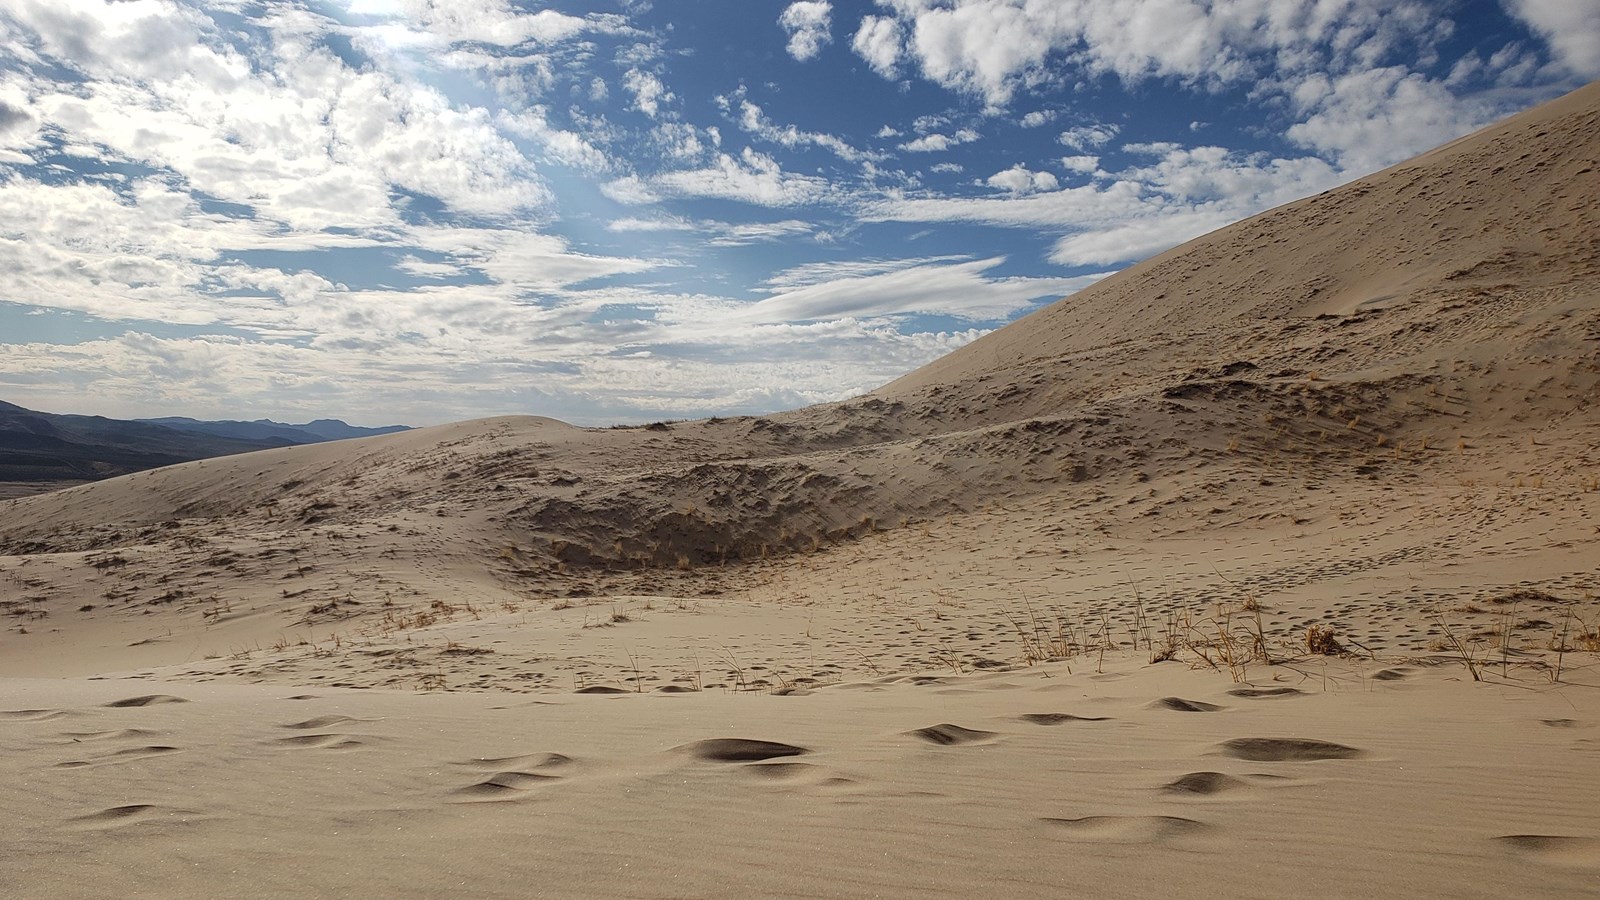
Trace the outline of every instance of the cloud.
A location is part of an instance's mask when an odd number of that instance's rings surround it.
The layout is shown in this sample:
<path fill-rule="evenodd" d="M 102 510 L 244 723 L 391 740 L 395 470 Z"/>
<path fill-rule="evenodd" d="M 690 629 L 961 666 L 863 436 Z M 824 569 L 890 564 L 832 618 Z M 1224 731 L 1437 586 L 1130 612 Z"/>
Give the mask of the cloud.
<path fill-rule="evenodd" d="M 1056 110 L 1034 110 L 1024 115 L 1018 124 L 1025 128 L 1034 128 L 1042 126 L 1055 119 L 1057 115 Z"/>
<path fill-rule="evenodd" d="M 868 15 L 863 18 L 852 40 L 852 48 L 857 55 L 869 64 L 871 69 L 883 77 L 892 79 L 898 77 L 898 64 L 902 54 L 903 33 L 900 24 L 893 18 Z"/>
<path fill-rule="evenodd" d="M 634 97 L 633 107 L 653 119 L 659 115 L 661 104 L 671 102 L 676 99 L 675 95 L 667 90 L 663 82 L 654 74 L 633 67 L 623 77 L 623 85 Z"/>
<path fill-rule="evenodd" d="M 778 21 L 780 25 L 788 34 L 787 53 L 796 60 L 803 62 L 815 58 L 826 44 L 831 43 L 831 3 L 826 0 L 801 0 L 786 6 Z"/>
<path fill-rule="evenodd" d="M 773 158 L 746 147 L 738 157 L 719 152 L 711 166 L 699 169 L 669 171 L 647 177 L 629 176 L 603 185 L 602 190 L 608 197 L 621 203 L 634 204 L 653 202 L 665 197 L 691 197 L 725 199 L 761 206 L 777 207 L 802 205 L 822 201 L 833 192 L 826 179 L 785 172 Z"/>
<path fill-rule="evenodd" d="M 605 153 L 577 132 L 557 128 L 551 125 L 547 117 L 548 111 L 544 106 L 536 106 L 516 114 L 505 110 L 496 118 L 496 124 L 507 131 L 533 140 L 543 149 L 543 160 L 590 173 L 604 172 L 614 167 Z"/>
<path fill-rule="evenodd" d="M 985 182 L 989 187 L 1008 191 L 1015 195 L 1044 191 L 1053 191 L 1059 189 L 1059 183 L 1056 177 L 1048 172 L 1034 172 L 1027 169 L 1025 165 L 1019 163 L 1008 169 L 990 176 Z"/>
<path fill-rule="evenodd" d="M 624 233 L 631 232 L 681 232 L 698 230 L 699 226 L 692 221 L 678 217 L 665 217 L 646 219 L 634 217 L 626 217 L 608 222 L 606 227 L 608 231 Z"/>
<path fill-rule="evenodd" d="M 1112 140 L 1120 131 L 1120 126 L 1109 123 L 1077 126 L 1061 133 L 1058 137 L 1058 142 L 1071 149 L 1082 150 L 1100 147 Z"/>
<path fill-rule="evenodd" d="M 627 175 L 599 185 L 601 193 L 610 200 L 626 205 L 641 205 L 659 202 L 663 196 L 652 189 L 646 178 L 636 175 Z"/>
<path fill-rule="evenodd" d="M 840 138 L 830 134 L 800 130 L 794 125 L 778 126 L 768 119 L 761 107 L 746 99 L 739 97 L 738 107 L 739 113 L 738 121 L 744 131 L 761 139 L 790 148 L 817 146 L 828 150 L 840 158 L 852 162 L 885 159 L 885 154 L 861 150 Z M 718 97 L 720 104 L 731 113 L 733 97 Z"/>
<path fill-rule="evenodd" d="M 814 234 L 817 228 L 813 223 L 794 219 L 773 222 L 711 223 L 714 236 L 707 242 L 712 246 L 742 246 L 756 243 L 775 242 L 792 236 Z"/>
<path fill-rule="evenodd" d="M 1103 275 L 1070 278 L 987 278 L 982 274 L 1004 263 L 1004 256 L 949 264 L 923 264 L 912 260 L 889 271 L 872 274 L 855 274 L 788 289 L 759 302 L 739 314 L 739 319 L 767 322 L 792 322 L 844 317 L 876 317 L 911 314 L 935 314 L 980 321 L 1006 318 L 1042 297 L 1056 297 L 1081 289 Z"/>
<path fill-rule="evenodd" d="M 292 343 L 218 335 L 163 337 L 134 329 L 114 338 L 72 344 L 10 344 L 0 356 L 0 391 L 26 405 L 126 416 L 179 410 L 202 417 L 225 418 L 244 408 L 295 420 L 335 414 L 367 424 L 429 424 L 528 409 L 587 425 L 677 415 L 752 413 L 842 399 L 876 387 L 982 336 L 981 329 L 904 333 L 892 323 L 842 316 L 803 322 L 743 321 L 731 315 L 743 305 L 716 297 L 613 289 L 546 307 L 435 299 L 423 292 L 401 307 L 384 297 L 352 300 L 348 315 L 398 328 L 426 328 L 430 335 L 339 339 Z M 629 308 L 649 311 L 643 318 L 617 314 Z"/>
<path fill-rule="evenodd" d="M 1066 266 L 1101 265 L 1142 259 L 1229 224 L 1237 219 L 1232 209 L 1221 208 L 1167 209 L 1159 214 L 1141 217 L 1125 223 L 1067 236 L 1057 241 L 1050 255 L 1051 261 Z"/>
<path fill-rule="evenodd" d="M 650 131 L 650 139 L 662 152 L 665 159 L 691 162 L 698 161 L 708 151 L 708 141 L 712 147 L 719 143 L 719 138 L 714 129 L 705 129 L 706 140 L 701 140 L 702 130 L 688 123 L 676 122 L 660 122 Z"/>
<path fill-rule="evenodd" d="M 780 293 L 846 279 L 858 279 L 921 267 L 968 261 L 966 256 L 938 256 L 906 259 L 863 259 L 822 261 L 802 264 L 778 271 L 762 282 L 768 293 Z"/>
<path fill-rule="evenodd" d="M 492 228 L 435 227 L 413 230 L 408 236 L 408 245 L 450 255 L 462 266 L 478 270 L 495 282 L 519 293 L 560 288 L 614 275 L 642 272 L 658 267 L 661 263 L 647 260 L 586 254 L 573 251 L 566 240 L 556 236 L 510 227 Z"/>
<path fill-rule="evenodd" d="M 231 42 L 244 36 L 220 30 L 194 10 L 170 4 L 128 4 L 78 0 L 68 6 L 21 2 L 9 12 L 17 26 L 30 29 L 47 59 L 79 72 L 78 84 L 39 83 L 31 106 L 41 123 L 110 163 L 137 163 L 171 171 L 208 196 L 248 206 L 292 230 L 391 227 L 402 219 L 389 200 L 395 189 L 431 197 L 453 210 L 471 214 L 502 215 L 540 208 L 552 197 L 533 165 L 497 127 L 486 109 L 457 107 L 436 89 L 404 81 L 378 68 L 351 69 L 320 40 L 326 20 L 278 15 L 261 27 L 278 28 L 271 42 L 242 49 Z M 271 77 L 255 77 L 256 67 L 266 67 Z"/>
<path fill-rule="evenodd" d="M 769 222 L 732 223 L 713 220 L 696 221 L 674 216 L 645 219 L 630 217 L 614 220 L 605 226 L 608 231 L 620 233 L 638 232 L 647 233 L 693 233 L 704 236 L 709 246 L 743 246 L 756 243 L 777 241 L 787 237 L 812 233 L 815 229 L 814 224 L 794 219 Z"/>
<path fill-rule="evenodd" d="M 1547 40 L 1553 56 L 1567 69 L 1578 76 L 1589 79 L 1600 77 L 1600 5 L 1588 0 L 1501 0 L 1508 13 L 1524 21 L 1532 30 Z"/>
<path fill-rule="evenodd" d="M 48 183 L 22 176 L 0 180 L 0 298 L 41 306 L 75 310 L 111 319 L 138 318 L 188 324 L 235 323 L 286 325 L 292 313 L 274 305 L 224 295 L 244 267 L 227 263 L 224 258 L 244 249 L 296 251 L 373 246 L 374 240 L 353 235 L 280 233 L 273 223 L 206 212 L 193 197 L 154 177 L 115 186 L 86 182 Z"/>
<path fill-rule="evenodd" d="M 394 3 L 364 4 L 352 8 L 351 12 L 371 16 L 385 22 L 392 34 L 403 34 L 409 42 L 439 45 L 468 43 L 510 48 L 530 43 L 547 45 L 570 40 L 587 32 L 622 33 L 629 29 L 623 16 L 598 14 L 575 16 L 549 9 L 527 12 L 513 8 L 507 0 L 400 0 Z"/>
<path fill-rule="evenodd" d="M 949 136 L 939 133 L 926 134 L 909 142 L 899 145 L 900 149 L 909 152 L 943 152 L 954 146 L 979 140 L 980 136 L 974 129 L 962 129 Z"/>
<path fill-rule="evenodd" d="M 469 305 L 506 306 L 533 292 L 559 290 L 610 276 L 647 271 L 662 265 L 659 261 L 574 252 L 564 239 L 523 229 L 407 225 L 380 236 L 276 233 L 273 223 L 205 211 L 194 198 L 156 178 L 141 179 L 120 187 L 80 182 L 53 184 L 12 177 L 0 186 L 0 297 L 50 308 L 75 310 L 109 320 L 135 320 L 199 326 L 224 326 L 265 335 L 306 335 L 334 341 L 357 339 L 385 340 L 422 327 L 416 293 L 355 289 L 310 270 L 291 270 L 238 262 L 240 250 L 294 251 L 303 254 L 340 249 L 393 252 L 396 273 L 455 281 L 420 293 Z"/>
<path fill-rule="evenodd" d="M 1289 127 L 1284 135 L 1294 143 L 1326 155 L 1357 175 L 1393 164 L 1449 139 L 1467 133 L 1500 117 L 1502 110 L 1481 100 L 1455 97 L 1443 83 L 1399 67 L 1386 67 L 1348 74 L 1337 78 L 1313 77 L 1306 80 L 1294 93 L 1294 101 L 1307 118 Z"/>
<path fill-rule="evenodd" d="M 910 35 L 905 45 L 925 78 L 949 89 L 974 95 L 995 109 L 1008 105 L 1018 90 L 1061 78 L 1063 70 L 1115 77 L 1130 85 L 1152 77 L 1173 79 L 1202 89 L 1241 84 L 1270 75 L 1280 78 L 1322 72 L 1340 73 L 1410 49 L 1413 58 L 1429 53 L 1449 32 L 1435 7 L 1420 0 L 1290 0 L 1268 3 L 1252 0 L 1127 0 L 1112 4 L 1091 0 L 882 0 L 893 12 L 894 21 Z M 1527 0 L 1553 9 L 1560 0 Z"/>
<path fill-rule="evenodd" d="M 1094 183 L 1051 190 L 1038 187 L 1032 171 L 1007 170 L 995 186 L 1008 189 L 1015 183 L 1019 190 L 1006 197 L 891 196 L 863 204 L 858 216 L 865 221 L 964 222 L 1022 228 L 1054 230 L 1062 234 L 1049 256 L 1052 262 L 1068 267 L 1131 261 L 1265 209 L 1332 187 L 1349 176 L 1317 157 L 1281 158 L 1231 152 L 1217 147 L 1188 148 L 1163 143 L 1132 148 L 1152 157 L 1150 163 L 1097 177 Z M 1028 191 L 1020 190 L 1025 176 Z"/>
<path fill-rule="evenodd" d="M 1080 155 L 1063 156 L 1060 160 L 1061 165 L 1066 169 L 1073 172 L 1083 174 L 1093 174 L 1099 170 L 1099 157 L 1094 155 Z"/>
<path fill-rule="evenodd" d="M 0 81 L 0 149 L 23 150 L 32 150 L 42 145 L 39 129 L 40 121 L 25 86 L 18 81 Z M 19 155 L 17 162 L 29 162 L 32 158 Z"/>

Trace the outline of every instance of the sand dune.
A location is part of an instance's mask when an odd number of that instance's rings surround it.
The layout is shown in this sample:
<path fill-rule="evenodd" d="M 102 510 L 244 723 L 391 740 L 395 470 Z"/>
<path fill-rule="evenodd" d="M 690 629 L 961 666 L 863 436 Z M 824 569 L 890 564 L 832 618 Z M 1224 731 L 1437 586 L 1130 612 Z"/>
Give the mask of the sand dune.
<path fill-rule="evenodd" d="M 1600 273 L 1600 85 L 1594 85 L 1402 165 L 1208 235 L 1119 274 L 863 398 L 776 415 L 589 430 L 531 416 L 480 420 L 380 437 L 207 460 L 0 503 L 0 798 L 29 827 L 0 838 L 0 882 L 30 896 L 293 896 L 896 896 L 1088 890 L 1112 896 L 1302 895 L 1577 896 L 1600 868 L 1595 760 L 1600 748 Z"/>

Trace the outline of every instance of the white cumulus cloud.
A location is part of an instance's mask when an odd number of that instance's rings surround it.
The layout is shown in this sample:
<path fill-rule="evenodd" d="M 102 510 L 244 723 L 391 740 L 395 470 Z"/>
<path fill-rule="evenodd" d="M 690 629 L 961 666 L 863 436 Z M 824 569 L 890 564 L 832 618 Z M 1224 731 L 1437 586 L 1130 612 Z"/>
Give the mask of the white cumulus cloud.
<path fill-rule="evenodd" d="M 938 132 L 925 134 L 918 138 L 900 145 L 900 149 L 910 152 L 941 152 L 957 145 L 974 142 L 980 139 L 980 135 L 973 129 L 964 128 L 957 131 L 952 135 L 946 135 Z"/>
<path fill-rule="evenodd" d="M 779 18 L 779 24 L 789 35 L 786 51 L 797 61 L 807 61 L 816 57 L 824 46 L 831 42 L 831 22 L 832 4 L 826 0 L 800 0 L 786 7 Z"/>
<path fill-rule="evenodd" d="M 1562 65 L 1583 78 L 1600 78 L 1600 3 L 1593 0 L 1501 0 L 1507 11 L 1524 21 L 1529 27 L 1548 41 L 1553 54 Z"/>
<path fill-rule="evenodd" d="M 985 182 L 989 187 L 1007 191 L 1013 194 L 1024 194 L 1042 191 L 1053 191 L 1059 188 L 1059 181 L 1052 173 L 1044 171 L 1031 171 L 1024 165 L 1020 163 L 1008 169 L 990 176 Z"/>
<path fill-rule="evenodd" d="M 903 34 L 900 24 L 893 18 L 868 15 L 863 18 L 852 40 L 852 49 L 877 73 L 887 78 L 896 78 L 898 73 L 898 64 L 902 54 Z"/>
<path fill-rule="evenodd" d="M 675 95 L 669 91 L 657 75 L 634 67 L 624 74 L 622 81 L 624 86 L 634 97 L 634 107 L 651 118 L 657 118 L 662 104 L 676 100 Z"/>

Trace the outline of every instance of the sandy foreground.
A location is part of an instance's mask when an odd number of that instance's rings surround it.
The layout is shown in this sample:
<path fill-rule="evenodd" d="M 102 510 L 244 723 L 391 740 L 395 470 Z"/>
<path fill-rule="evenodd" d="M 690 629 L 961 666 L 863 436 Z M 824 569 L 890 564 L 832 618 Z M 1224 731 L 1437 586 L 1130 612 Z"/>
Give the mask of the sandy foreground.
<path fill-rule="evenodd" d="M 9 895 L 65 897 L 366 896 L 875 896 L 1094 893 L 1105 896 L 1582 896 L 1592 889 L 1600 852 L 1594 811 L 1600 800 L 1600 729 L 1592 668 L 1559 691 L 1533 683 L 1474 684 L 1448 668 L 1413 665 L 1301 667 L 1245 687 L 1182 667 L 1115 660 L 1102 671 L 1056 664 L 1016 673 L 895 677 L 847 682 L 804 696 L 721 693 L 520 697 L 480 693 L 410 693 L 141 681 L 13 679 L 6 683 L 4 778 L 10 817 L 3 862 Z"/>
<path fill-rule="evenodd" d="M 0 503 L 0 896 L 865 897 L 1088 894 L 1101 897 L 1575 897 L 1593 893 L 1600 870 L 1600 504 L 1600 85 L 1595 85 L 1348 187 L 1283 207 L 1169 251 L 862 398 L 786 414 L 596 430 L 522 416 L 208 460 Z"/>

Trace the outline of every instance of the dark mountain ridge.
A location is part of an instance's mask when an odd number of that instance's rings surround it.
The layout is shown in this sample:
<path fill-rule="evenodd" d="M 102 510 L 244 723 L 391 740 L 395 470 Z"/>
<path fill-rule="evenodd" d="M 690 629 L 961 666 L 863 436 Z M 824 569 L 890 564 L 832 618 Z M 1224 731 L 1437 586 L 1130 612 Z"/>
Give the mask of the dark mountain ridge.
<path fill-rule="evenodd" d="M 97 480 L 184 462 L 253 451 L 404 431 L 408 427 L 362 428 L 326 418 L 297 426 L 265 420 L 254 422 L 210 422 L 181 417 L 147 420 L 121 420 L 98 416 L 44 413 L 0 400 L 0 482 L 76 482 Z"/>
<path fill-rule="evenodd" d="M 252 441 L 282 441 L 284 445 L 302 444 L 373 436 L 409 430 L 409 426 L 398 425 L 369 428 L 350 425 L 338 419 L 318 419 L 302 424 L 292 424 L 263 419 L 249 421 L 227 420 L 207 421 L 184 417 L 161 417 L 133 420 L 191 432 L 202 433 L 229 439 Z"/>

